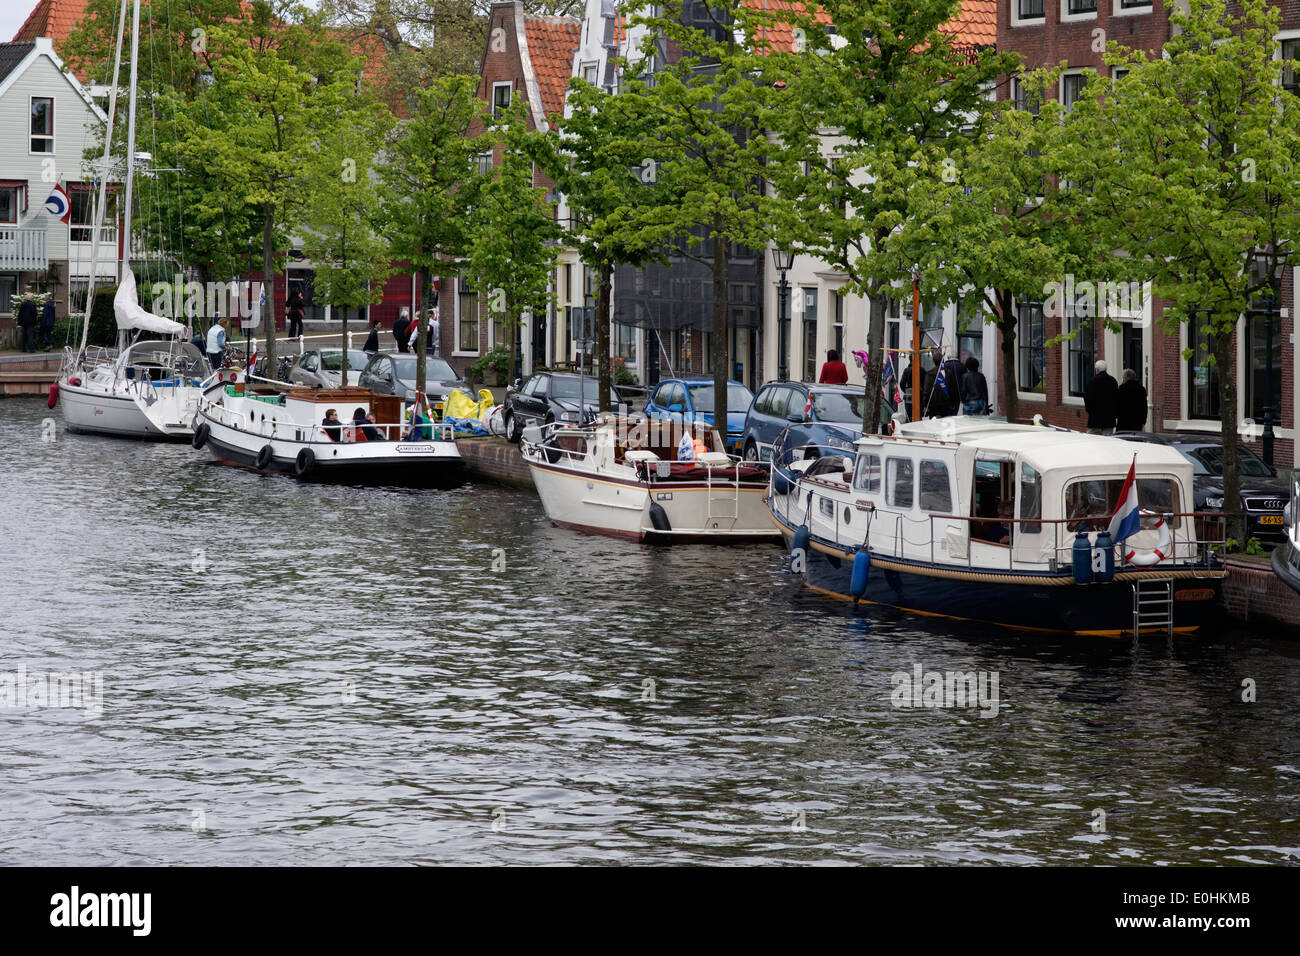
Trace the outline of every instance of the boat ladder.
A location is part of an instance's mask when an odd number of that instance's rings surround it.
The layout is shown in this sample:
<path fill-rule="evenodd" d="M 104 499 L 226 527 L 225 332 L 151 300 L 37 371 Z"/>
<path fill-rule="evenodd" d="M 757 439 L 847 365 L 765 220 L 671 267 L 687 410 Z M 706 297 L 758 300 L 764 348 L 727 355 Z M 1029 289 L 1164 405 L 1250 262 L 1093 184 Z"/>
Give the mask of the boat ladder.
<path fill-rule="evenodd" d="M 1173 580 L 1169 578 L 1154 578 L 1152 579 L 1140 579 L 1133 584 L 1133 629 L 1135 638 L 1140 637 L 1143 630 L 1163 630 L 1166 634 L 1173 635 Z"/>
<path fill-rule="evenodd" d="M 737 470 L 735 481 L 714 482 L 714 467 L 709 467 L 706 509 L 707 519 L 726 519 L 734 522 L 739 517 L 739 475 Z"/>

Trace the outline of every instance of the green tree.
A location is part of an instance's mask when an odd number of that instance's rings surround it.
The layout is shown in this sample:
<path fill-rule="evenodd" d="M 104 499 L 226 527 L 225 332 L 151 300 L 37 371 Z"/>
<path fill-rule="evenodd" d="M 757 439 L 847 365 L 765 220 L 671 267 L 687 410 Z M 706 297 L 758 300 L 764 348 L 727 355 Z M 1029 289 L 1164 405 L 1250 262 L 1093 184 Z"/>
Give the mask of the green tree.
<path fill-rule="evenodd" d="M 521 314 L 526 311 L 537 317 L 546 309 L 548 286 L 561 232 L 555 217 L 555 203 L 538 183 L 532 156 L 537 149 L 529 143 L 540 134 L 528 130 L 521 103 L 514 103 L 477 141 L 481 149 L 501 155 L 500 162 L 485 173 L 476 189 L 474 206 L 470 220 L 469 264 L 477 287 L 486 298 L 489 321 L 498 322 L 509 339 L 509 377 L 514 378 L 518 355 L 517 331 Z"/>
<path fill-rule="evenodd" d="M 971 136 L 982 136 L 991 112 L 986 90 L 1015 64 L 1011 57 L 988 50 L 962 49 L 956 42 L 950 24 L 959 10 L 959 0 L 824 0 L 788 17 L 806 37 L 807 51 L 773 54 L 785 74 L 781 118 L 772 128 L 800 167 L 780 166 L 773 177 L 777 190 L 791 201 L 790 213 L 781 225 L 783 241 L 825 260 L 847 276 L 846 290 L 865 296 L 870 304 L 867 377 L 863 429 L 878 430 L 886 300 L 908 288 L 916 250 L 903 240 L 902 226 L 918 218 L 920 208 L 957 165 Z M 914 387 L 920 387 L 918 356 L 913 356 Z M 834 34 L 822 29 L 827 21 L 834 24 Z"/>
<path fill-rule="evenodd" d="M 1152 282 L 1154 295 L 1167 302 L 1162 323 L 1173 334 L 1183 322 L 1209 335 L 1209 361 L 1217 366 L 1221 437 L 1225 452 L 1223 482 L 1229 537 L 1244 540 L 1238 461 L 1237 380 L 1246 370 L 1233 368 L 1237 325 L 1253 300 L 1277 287 L 1300 230 L 1300 99 L 1279 87 L 1282 70 L 1297 64 L 1274 59 L 1279 11 L 1263 0 L 1228 5 L 1222 0 L 1191 0 L 1189 12 L 1172 11 L 1175 33 L 1155 56 L 1114 46 L 1105 61 L 1131 70 L 1119 82 L 1091 83 L 1069 116 L 1057 173 L 1081 187 L 1073 212 L 1105 247 L 1125 251 Z"/>
<path fill-rule="evenodd" d="M 469 136 L 470 126 L 482 111 L 482 103 L 476 98 L 477 77 L 449 76 L 437 79 L 415 95 L 413 115 L 399 124 L 386 152 L 387 161 L 380 169 L 379 192 L 383 231 L 390 240 L 394 256 L 409 263 L 412 270 L 426 276 L 426 288 L 431 288 L 434 271 L 448 266 L 458 270 L 468 256 L 471 241 L 467 224 L 479 181 L 473 161 L 480 148 Z M 425 388 L 425 334 L 417 337 L 417 389 Z"/>
<path fill-rule="evenodd" d="M 340 384 L 348 385 L 348 310 L 380 303 L 385 279 L 391 274 L 389 241 L 376 229 L 379 207 L 372 170 L 390 118 L 384 108 L 375 104 L 355 103 L 333 124 L 334 135 L 320 142 L 321 163 L 311 165 L 318 178 L 308 183 L 309 202 L 304 213 L 303 252 L 315 265 L 314 290 L 320 301 L 340 309 L 343 350 Z"/>

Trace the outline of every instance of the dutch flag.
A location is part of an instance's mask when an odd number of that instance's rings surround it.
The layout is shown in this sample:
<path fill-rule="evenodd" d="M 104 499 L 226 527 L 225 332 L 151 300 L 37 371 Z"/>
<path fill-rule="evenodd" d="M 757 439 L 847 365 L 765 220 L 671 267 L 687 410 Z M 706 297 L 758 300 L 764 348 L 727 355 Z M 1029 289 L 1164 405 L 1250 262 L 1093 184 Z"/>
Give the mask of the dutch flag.
<path fill-rule="evenodd" d="M 1117 508 L 1111 519 L 1108 530 L 1114 542 L 1118 543 L 1137 533 L 1140 529 L 1140 516 L 1138 492 L 1136 481 L 1136 455 L 1135 455 L 1119 495 Z"/>

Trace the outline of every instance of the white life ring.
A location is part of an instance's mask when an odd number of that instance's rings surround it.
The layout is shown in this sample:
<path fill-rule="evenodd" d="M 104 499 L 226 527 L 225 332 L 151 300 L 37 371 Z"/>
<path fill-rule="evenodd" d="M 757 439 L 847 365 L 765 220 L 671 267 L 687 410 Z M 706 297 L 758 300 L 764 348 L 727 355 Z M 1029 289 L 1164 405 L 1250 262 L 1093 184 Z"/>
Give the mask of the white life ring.
<path fill-rule="evenodd" d="M 1140 567 L 1152 567 L 1171 555 L 1171 536 L 1169 528 L 1163 517 L 1151 512 L 1143 510 L 1141 514 L 1148 517 L 1156 517 L 1155 529 L 1159 533 L 1155 548 L 1148 550 L 1131 549 L 1126 552 L 1124 560 L 1128 564 Z"/>

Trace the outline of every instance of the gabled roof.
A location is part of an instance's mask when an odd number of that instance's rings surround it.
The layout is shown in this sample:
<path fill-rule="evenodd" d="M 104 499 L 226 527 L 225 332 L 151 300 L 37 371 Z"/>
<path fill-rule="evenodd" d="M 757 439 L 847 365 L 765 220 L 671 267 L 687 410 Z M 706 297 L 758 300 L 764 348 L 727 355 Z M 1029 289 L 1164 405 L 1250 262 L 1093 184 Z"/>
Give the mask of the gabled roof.
<path fill-rule="evenodd" d="M 0 64 L 8 64 L 0 69 L 0 96 L 4 95 L 12 84 L 25 72 L 29 65 L 42 56 L 47 56 L 63 78 L 100 120 L 106 120 L 106 116 L 97 105 L 84 85 L 70 73 L 56 52 L 50 38 L 38 38 L 32 42 L 0 44 Z"/>
<path fill-rule="evenodd" d="M 542 113 L 547 116 L 562 113 L 567 83 L 571 74 L 573 59 L 580 41 L 581 21 L 575 18 L 550 16 L 526 16 L 525 21 L 525 33 L 528 52 L 541 100 Z"/>
<path fill-rule="evenodd" d="M 941 29 L 952 36 L 958 46 L 979 47 L 992 46 L 996 43 L 997 21 L 997 0 L 962 0 L 958 15 Z M 746 0 L 746 4 L 755 9 L 762 9 L 776 18 L 765 28 L 766 36 L 773 49 L 791 51 L 795 49 L 793 25 L 781 21 L 779 14 L 786 11 L 805 12 L 805 5 L 797 0 Z M 831 21 L 826 11 L 818 9 L 816 19 L 818 23 L 829 25 Z"/>
<path fill-rule="evenodd" d="M 39 37 L 47 37 L 53 40 L 57 48 L 67 40 L 78 25 L 85 17 L 88 0 L 38 0 L 29 16 L 13 37 L 14 42 L 33 41 Z"/>
<path fill-rule="evenodd" d="M 28 55 L 35 47 L 35 43 L 0 43 L 0 83 L 4 82 L 10 74 Z"/>

